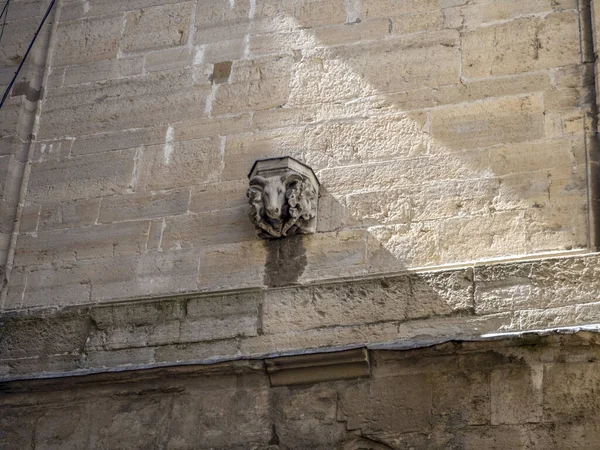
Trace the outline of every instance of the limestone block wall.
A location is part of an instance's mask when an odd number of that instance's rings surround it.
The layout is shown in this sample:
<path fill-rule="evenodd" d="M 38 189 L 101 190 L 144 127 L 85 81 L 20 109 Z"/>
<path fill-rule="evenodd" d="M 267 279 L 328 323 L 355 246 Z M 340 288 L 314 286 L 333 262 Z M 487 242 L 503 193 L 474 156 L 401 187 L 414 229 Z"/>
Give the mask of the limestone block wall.
<path fill-rule="evenodd" d="M 88 449 L 249 450 L 373 450 L 444 449 L 471 450 L 494 449 L 592 450 L 598 447 L 600 432 L 598 423 L 600 374 L 598 336 L 593 334 L 580 334 L 479 343 L 451 343 L 426 349 L 370 352 L 371 370 L 364 378 L 297 385 L 271 387 L 263 361 L 249 361 L 210 366 L 198 366 L 126 373 L 0 384 L 0 446 L 7 450 L 40 449 Z"/>
<path fill-rule="evenodd" d="M 99 303 L 143 297 L 255 287 L 270 287 L 502 257 L 589 249 L 595 238 L 589 205 L 595 100 L 591 20 L 587 3 L 573 0 L 395 0 L 64 0 L 57 3 L 47 50 L 43 96 L 36 113 L 16 228 L 18 238 L 6 243 L 10 277 L 1 308 L 10 310 Z M 255 159 L 288 154 L 313 167 L 322 183 L 317 234 L 285 241 L 265 242 L 257 238 L 247 216 L 247 173 Z"/>

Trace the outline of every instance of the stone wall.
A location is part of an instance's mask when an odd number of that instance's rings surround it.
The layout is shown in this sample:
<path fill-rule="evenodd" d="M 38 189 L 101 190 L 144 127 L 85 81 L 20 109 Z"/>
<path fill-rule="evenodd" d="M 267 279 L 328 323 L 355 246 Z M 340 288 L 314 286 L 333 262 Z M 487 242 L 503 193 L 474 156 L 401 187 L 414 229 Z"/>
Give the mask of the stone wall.
<path fill-rule="evenodd" d="M 16 227 L 18 238 L 6 243 L 10 281 L 2 306 L 6 310 L 75 305 L 231 289 L 273 287 L 509 256 L 586 250 L 595 240 L 588 198 L 595 125 L 594 76 L 591 19 L 586 2 L 546 0 L 465 1 L 459 0 L 197 0 L 184 2 L 168 0 L 63 0 L 57 4 L 47 47 L 43 98 L 37 108 Z M 322 184 L 317 234 L 285 242 L 265 242 L 257 238 L 247 217 L 246 176 L 255 159 L 289 154 L 313 167 Z"/>
<path fill-rule="evenodd" d="M 600 437 L 597 391 L 600 387 L 599 335 L 582 332 L 574 335 L 526 336 L 517 339 L 475 343 L 453 342 L 433 347 L 406 351 L 370 351 L 370 365 L 360 378 L 295 385 L 281 385 L 264 369 L 273 366 L 273 361 L 250 361 L 208 366 L 195 366 L 137 372 L 0 384 L 0 446 L 7 450 L 131 449 L 292 450 L 381 450 L 436 449 L 477 450 L 551 449 L 589 450 L 597 448 Z M 303 360 L 314 362 L 293 380 L 298 382 L 323 373 L 323 365 L 340 360 L 340 354 L 330 354 L 316 359 L 307 357 Z"/>

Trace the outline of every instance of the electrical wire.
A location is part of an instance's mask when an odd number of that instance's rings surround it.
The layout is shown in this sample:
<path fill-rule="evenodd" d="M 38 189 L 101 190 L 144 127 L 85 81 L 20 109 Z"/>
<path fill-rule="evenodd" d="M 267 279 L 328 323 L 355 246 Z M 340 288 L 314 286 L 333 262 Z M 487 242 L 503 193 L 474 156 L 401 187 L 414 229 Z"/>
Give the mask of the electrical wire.
<path fill-rule="evenodd" d="M 7 98 L 9 93 L 13 86 L 17 78 L 19 73 L 23 66 L 43 26 L 53 7 L 57 0 L 52 0 L 41 22 L 36 31 L 34 36 L 27 49 L 19 66 L 5 92 L 0 103 L 0 110 L 5 102 Z"/>
<path fill-rule="evenodd" d="M 3 20 L 2 29 L 0 32 L 0 43 L 1 41 L 5 30 L 8 13 L 8 7 L 10 3 L 10 0 L 7 0 L 0 14 L 0 20 L 3 16 Z"/>

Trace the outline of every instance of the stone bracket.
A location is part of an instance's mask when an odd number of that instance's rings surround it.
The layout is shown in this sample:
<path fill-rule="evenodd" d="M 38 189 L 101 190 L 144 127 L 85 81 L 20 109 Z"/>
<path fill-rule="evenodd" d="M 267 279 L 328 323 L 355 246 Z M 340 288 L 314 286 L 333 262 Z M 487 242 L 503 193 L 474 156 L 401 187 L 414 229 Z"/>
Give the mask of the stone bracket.
<path fill-rule="evenodd" d="M 273 358 L 264 360 L 270 380 L 271 386 L 281 386 L 312 383 L 327 381 L 357 378 L 370 376 L 370 366 L 367 348 L 360 348 L 345 351 L 325 353 L 308 354 Z"/>
<path fill-rule="evenodd" d="M 256 161 L 248 175 L 249 181 L 249 187 L 247 194 L 251 208 L 249 218 L 256 227 L 258 236 L 267 239 L 274 239 L 299 234 L 310 234 L 316 231 L 317 212 L 319 192 L 319 181 L 311 168 L 290 157 L 280 157 L 260 160 Z"/>

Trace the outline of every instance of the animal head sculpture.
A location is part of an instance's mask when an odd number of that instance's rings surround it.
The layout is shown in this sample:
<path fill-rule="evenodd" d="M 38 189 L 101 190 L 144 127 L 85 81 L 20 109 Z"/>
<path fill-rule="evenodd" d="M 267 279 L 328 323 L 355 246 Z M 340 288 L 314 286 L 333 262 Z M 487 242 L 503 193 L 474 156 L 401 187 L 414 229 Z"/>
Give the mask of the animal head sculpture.
<path fill-rule="evenodd" d="M 257 227 L 258 235 L 264 238 L 271 239 L 285 237 L 290 235 L 311 233 L 315 231 L 318 194 L 318 187 L 310 177 L 291 169 L 288 164 L 284 164 L 279 168 L 264 170 L 265 175 L 259 175 L 260 170 L 252 170 L 247 194 L 251 208 L 249 216 L 252 223 Z M 279 158 L 275 161 L 286 160 L 291 160 L 290 158 Z M 294 164 L 301 164 L 293 159 Z M 274 160 L 265 160 L 269 162 Z"/>

